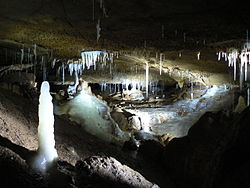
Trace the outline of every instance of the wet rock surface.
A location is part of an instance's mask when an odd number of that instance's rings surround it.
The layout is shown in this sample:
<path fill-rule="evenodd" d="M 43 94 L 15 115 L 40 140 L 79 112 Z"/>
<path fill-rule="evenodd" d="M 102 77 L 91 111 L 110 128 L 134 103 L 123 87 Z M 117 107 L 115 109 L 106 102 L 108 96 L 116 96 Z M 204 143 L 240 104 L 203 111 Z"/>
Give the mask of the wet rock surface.
<path fill-rule="evenodd" d="M 248 169 L 242 166 L 249 164 L 248 153 L 244 147 L 249 141 L 249 130 L 246 126 L 247 116 L 250 112 L 248 107 L 242 114 L 228 117 L 222 113 L 206 113 L 189 131 L 188 135 L 182 138 L 175 138 L 165 147 L 162 159 L 165 166 L 172 172 L 170 175 L 177 186 L 194 187 L 235 187 L 236 185 L 242 187 L 248 187 L 249 185 L 248 181 L 246 180 L 249 175 Z M 232 178 L 232 173 L 236 177 Z"/>

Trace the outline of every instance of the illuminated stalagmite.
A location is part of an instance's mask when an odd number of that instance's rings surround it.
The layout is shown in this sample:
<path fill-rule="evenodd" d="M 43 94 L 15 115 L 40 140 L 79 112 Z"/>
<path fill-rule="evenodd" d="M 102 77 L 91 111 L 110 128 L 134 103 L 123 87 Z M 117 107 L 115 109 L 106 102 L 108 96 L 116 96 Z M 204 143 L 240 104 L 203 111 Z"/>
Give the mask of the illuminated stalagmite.
<path fill-rule="evenodd" d="M 44 81 L 41 86 L 39 101 L 39 121 L 38 132 L 39 146 L 38 155 L 35 161 L 35 167 L 41 170 L 46 170 L 46 167 L 58 157 L 57 152 L 55 148 L 54 131 L 54 122 L 53 107 L 52 98 L 49 91 L 50 91 L 50 87 L 48 82 Z"/>

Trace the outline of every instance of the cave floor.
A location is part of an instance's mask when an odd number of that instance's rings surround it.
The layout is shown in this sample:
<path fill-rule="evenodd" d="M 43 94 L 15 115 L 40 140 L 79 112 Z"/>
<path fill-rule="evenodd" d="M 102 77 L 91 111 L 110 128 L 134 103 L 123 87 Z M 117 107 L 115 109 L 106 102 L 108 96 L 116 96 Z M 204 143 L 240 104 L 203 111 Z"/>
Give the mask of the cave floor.
<path fill-rule="evenodd" d="M 79 160 L 92 156 L 98 155 L 103 156 L 111 156 L 130 167 L 136 170 L 151 181 L 156 183 L 162 187 L 173 187 L 170 179 L 168 181 L 163 174 L 164 169 L 161 166 L 154 162 L 140 157 L 135 158 L 135 156 L 133 152 L 124 151 L 120 146 L 105 142 L 89 134 L 81 128 L 81 126 L 71 122 L 64 117 L 55 116 L 55 132 L 56 148 L 60 159 L 68 162 L 73 165 Z M 0 97 L 0 113 L 1 117 L 0 126 L 0 132 L 1 136 L 7 138 L 14 144 L 19 145 L 33 151 L 38 148 L 37 127 L 38 125 L 37 106 L 28 100 L 1 88 Z M 22 109 L 30 109 L 27 111 Z M 19 151 L 15 151 L 13 152 L 19 153 Z"/>

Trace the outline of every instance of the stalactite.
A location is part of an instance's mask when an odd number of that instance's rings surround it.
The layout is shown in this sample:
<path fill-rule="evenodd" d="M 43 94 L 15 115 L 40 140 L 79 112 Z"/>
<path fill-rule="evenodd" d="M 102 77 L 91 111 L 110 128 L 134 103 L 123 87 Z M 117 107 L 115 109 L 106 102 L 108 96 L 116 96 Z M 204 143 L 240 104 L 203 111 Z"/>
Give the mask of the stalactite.
<path fill-rule="evenodd" d="M 30 62 L 30 48 L 28 48 L 27 63 L 29 64 Z"/>
<path fill-rule="evenodd" d="M 145 82 L 146 86 L 146 98 L 148 98 L 148 94 L 149 90 L 148 91 L 149 77 L 149 68 L 148 61 L 144 62 L 146 63 L 146 84 Z"/>
<path fill-rule="evenodd" d="M 247 91 L 247 106 L 249 106 L 250 104 L 250 88 L 248 88 Z"/>
<path fill-rule="evenodd" d="M 200 50 L 197 54 L 197 59 L 199 62 L 200 58 Z"/>
<path fill-rule="evenodd" d="M 242 60 L 240 64 L 240 76 L 239 74 L 240 80 L 239 78 L 240 82 L 240 90 L 242 90 L 243 84 L 243 72 L 244 60 Z M 243 58 L 242 57 L 242 59 L 243 59 Z"/>
<path fill-rule="evenodd" d="M 93 4 L 92 11 L 92 18 L 94 22 L 95 19 L 95 0 L 92 0 L 92 6 Z"/>
<path fill-rule="evenodd" d="M 221 52 L 219 52 L 217 53 L 218 57 L 218 61 L 222 60 L 221 59 Z"/>
<path fill-rule="evenodd" d="M 103 0 L 99 0 L 100 2 L 100 9 L 102 9 L 103 5 Z"/>
<path fill-rule="evenodd" d="M 62 63 L 62 84 L 64 84 L 65 80 L 65 70 L 64 63 Z"/>
<path fill-rule="evenodd" d="M 100 20 L 99 18 L 96 26 L 97 36 L 97 43 L 99 41 L 101 34 L 100 33 L 101 31 Z"/>
<path fill-rule="evenodd" d="M 104 91 L 106 91 L 107 85 L 108 84 L 104 83 Z"/>
<path fill-rule="evenodd" d="M 22 64 L 24 59 L 24 48 L 22 48 L 21 51 L 21 59 L 20 63 Z"/>
<path fill-rule="evenodd" d="M 165 35 L 164 34 L 164 25 L 162 25 L 162 26 L 161 30 L 162 28 L 161 33 L 162 33 L 161 36 L 163 40 Z"/>
<path fill-rule="evenodd" d="M 225 59 L 226 62 L 228 60 L 228 56 L 226 52 L 224 57 Z"/>
<path fill-rule="evenodd" d="M 160 53 L 160 76 L 162 73 L 162 67 L 163 55 L 164 54 Z"/>
<path fill-rule="evenodd" d="M 43 55 L 42 58 L 42 64 L 41 62 L 43 69 L 42 67 L 43 73 L 43 81 L 45 81 L 47 76 L 46 73 L 47 75 L 46 70 L 46 63 Z"/>
<path fill-rule="evenodd" d="M 33 51 L 35 58 L 35 64 L 37 60 L 37 46 L 38 45 L 34 44 L 34 48 Z"/>
<path fill-rule="evenodd" d="M 244 60 L 245 74 L 245 81 L 247 81 L 247 69 L 248 63 L 247 54 L 244 55 Z"/>
<path fill-rule="evenodd" d="M 51 68 L 53 69 L 55 67 L 56 59 L 54 59 L 51 63 Z"/>

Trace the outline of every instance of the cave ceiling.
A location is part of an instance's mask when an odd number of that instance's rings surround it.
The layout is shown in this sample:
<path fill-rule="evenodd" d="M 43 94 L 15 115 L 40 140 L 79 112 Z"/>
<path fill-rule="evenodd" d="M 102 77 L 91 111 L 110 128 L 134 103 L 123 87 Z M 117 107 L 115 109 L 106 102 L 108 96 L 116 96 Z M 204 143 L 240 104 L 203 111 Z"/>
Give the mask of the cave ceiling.
<path fill-rule="evenodd" d="M 181 0 L 160 0 L 156 1 L 142 0 L 129 0 L 125 1 L 109 0 L 73 0 L 16 0 L 8 1 L 0 0 L 0 39 L 7 39 L 27 44 L 37 44 L 53 50 L 57 56 L 64 57 L 72 57 L 79 56 L 79 52 L 83 50 L 102 49 L 110 49 L 115 50 L 141 48 L 154 48 L 160 50 L 194 48 L 196 44 L 209 43 L 226 40 L 237 39 L 243 39 L 246 35 L 247 23 L 249 23 L 246 8 L 233 4 L 228 1 L 211 1 L 191 0 L 187 1 Z M 96 26 L 100 18 L 101 35 L 98 43 L 96 40 Z M 101 1 L 104 8 L 105 6 L 105 13 L 100 6 Z M 183 42 L 184 33 L 186 38 L 187 42 Z M 94 3 L 94 15 L 93 12 L 93 1 Z"/>

